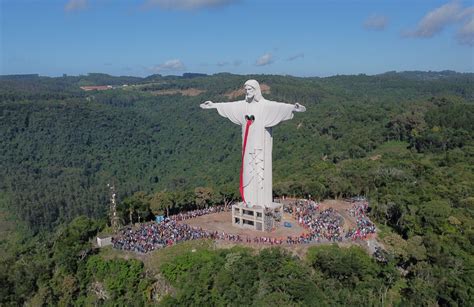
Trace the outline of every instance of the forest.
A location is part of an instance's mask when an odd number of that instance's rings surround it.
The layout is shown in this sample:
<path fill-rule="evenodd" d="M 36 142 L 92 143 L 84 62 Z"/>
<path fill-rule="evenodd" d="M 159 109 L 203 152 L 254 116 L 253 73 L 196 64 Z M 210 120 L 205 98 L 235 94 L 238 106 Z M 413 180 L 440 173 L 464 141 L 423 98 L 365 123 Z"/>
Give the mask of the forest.
<path fill-rule="evenodd" d="M 474 219 L 474 74 L 450 72 L 416 72 L 389 72 L 378 75 L 341 75 L 324 78 L 302 78 L 276 75 L 188 74 L 181 76 L 118 77 L 95 73 L 81 76 L 45 77 L 34 75 L 0 76 L 0 305 L 147 305 L 156 303 L 156 285 L 163 283 L 174 289 L 160 300 L 161 305 L 267 305 L 276 304 L 294 306 L 337 305 L 468 306 L 474 301 Z M 342 198 L 362 195 L 370 200 L 369 215 L 379 228 L 379 237 L 386 247 L 388 262 L 378 262 L 357 247 L 345 248 L 330 246 L 311 247 L 303 260 L 280 249 L 253 250 L 242 248 L 223 250 L 205 248 L 194 253 L 183 252 L 160 266 L 159 272 L 151 274 L 142 261 L 105 257 L 91 245 L 91 238 L 108 228 L 110 184 L 117 188 L 120 219 L 123 225 L 151 219 L 154 214 L 169 214 L 238 200 L 238 176 L 241 142 L 240 128 L 212 112 L 201 111 L 199 104 L 206 100 L 221 102 L 235 100 L 228 94 L 241 88 L 247 79 L 255 79 L 269 87 L 265 99 L 306 105 L 307 111 L 274 128 L 273 167 L 274 195 L 317 199 Z M 80 86 L 111 85 L 113 89 L 102 91 L 83 91 Z"/>

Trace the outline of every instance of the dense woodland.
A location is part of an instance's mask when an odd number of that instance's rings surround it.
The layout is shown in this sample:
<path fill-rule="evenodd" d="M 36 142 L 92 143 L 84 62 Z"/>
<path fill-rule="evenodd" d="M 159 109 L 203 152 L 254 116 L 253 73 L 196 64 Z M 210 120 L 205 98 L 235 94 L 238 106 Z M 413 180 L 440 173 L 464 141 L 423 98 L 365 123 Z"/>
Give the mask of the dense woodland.
<path fill-rule="evenodd" d="M 474 231 L 474 75 L 446 72 L 391 72 L 379 75 L 336 76 L 325 78 L 301 78 L 271 75 L 243 76 L 231 74 L 133 77 L 117 77 L 101 74 L 52 78 L 33 75 L 0 77 L 0 305 L 34 304 L 67 305 L 73 304 L 142 305 L 153 303 L 155 284 L 165 282 L 175 289 L 160 302 L 164 305 L 271 305 L 419 305 L 468 306 L 474 301 Z M 378 224 L 380 241 L 386 246 L 388 262 L 378 263 L 359 248 L 312 247 L 305 259 L 298 259 L 279 249 L 270 249 L 257 252 L 241 248 L 226 250 L 205 249 L 194 254 L 184 252 L 160 267 L 160 278 L 148 273 L 141 261 L 109 259 L 91 247 L 90 238 L 107 227 L 110 190 L 107 184 L 113 184 L 118 191 L 119 211 L 122 225 L 151 219 L 153 213 L 168 214 L 237 200 L 241 139 L 240 129 L 214 112 L 201 110 L 198 105 L 206 100 L 228 101 L 227 93 L 239 89 L 251 77 L 271 87 L 266 99 L 306 105 L 307 111 L 275 128 L 273 154 L 274 194 L 321 199 L 364 195 L 370 199 L 370 217 Z M 202 91 L 198 96 L 156 94 L 169 89 L 174 90 L 198 89 Z M 88 85 L 113 85 L 111 90 L 85 92 L 79 88 Z"/>

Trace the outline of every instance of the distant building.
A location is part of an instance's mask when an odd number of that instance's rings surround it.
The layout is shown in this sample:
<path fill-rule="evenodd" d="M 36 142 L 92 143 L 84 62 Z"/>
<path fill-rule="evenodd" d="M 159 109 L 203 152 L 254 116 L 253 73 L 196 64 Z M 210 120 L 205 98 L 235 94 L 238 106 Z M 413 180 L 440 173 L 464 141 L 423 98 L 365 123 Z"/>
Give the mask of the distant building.
<path fill-rule="evenodd" d="M 103 237 L 99 236 L 97 236 L 97 243 L 98 247 L 103 247 L 105 246 L 112 245 L 112 237 L 108 236 Z"/>
<path fill-rule="evenodd" d="M 85 91 L 91 91 L 95 90 L 99 91 L 112 89 L 113 87 L 110 85 L 106 85 L 102 86 L 81 86 L 80 88 Z"/>

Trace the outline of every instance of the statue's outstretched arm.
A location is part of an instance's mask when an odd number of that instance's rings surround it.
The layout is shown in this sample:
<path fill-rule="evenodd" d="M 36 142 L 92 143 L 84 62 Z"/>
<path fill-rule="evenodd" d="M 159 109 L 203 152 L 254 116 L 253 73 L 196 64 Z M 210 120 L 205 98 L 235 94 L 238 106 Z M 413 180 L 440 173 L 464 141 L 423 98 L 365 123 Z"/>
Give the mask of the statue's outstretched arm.
<path fill-rule="evenodd" d="M 297 112 L 304 112 L 306 111 L 306 107 L 298 103 L 297 102 L 294 106 L 294 110 L 292 111 Z"/>
<path fill-rule="evenodd" d="M 205 101 L 204 103 L 200 104 L 200 107 L 203 109 L 213 109 L 218 107 L 211 101 Z"/>
<path fill-rule="evenodd" d="M 234 102 L 214 103 L 211 101 L 207 101 L 199 105 L 203 109 L 216 109 L 220 115 L 231 120 L 234 124 L 242 125 L 244 120 L 244 114 L 242 110 L 241 103 L 238 101 Z"/>

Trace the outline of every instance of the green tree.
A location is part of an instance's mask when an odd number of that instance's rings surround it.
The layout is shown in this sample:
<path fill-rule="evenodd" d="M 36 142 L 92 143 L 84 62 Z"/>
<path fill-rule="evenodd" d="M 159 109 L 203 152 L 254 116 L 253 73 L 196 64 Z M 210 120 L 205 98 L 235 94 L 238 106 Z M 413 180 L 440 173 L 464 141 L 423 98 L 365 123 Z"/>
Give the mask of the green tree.
<path fill-rule="evenodd" d="M 169 216 L 169 212 L 173 205 L 173 202 L 171 193 L 166 191 L 162 191 L 154 193 L 150 201 L 150 205 L 151 209 L 154 214 L 157 214 L 161 212 L 166 212 L 166 216 Z"/>
<path fill-rule="evenodd" d="M 211 206 L 214 196 L 214 192 L 212 188 L 208 187 L 198 187 L 194 189 L 195 201 L 194 201 L 198 208 L 207 208 L 210 204 Z"/>

